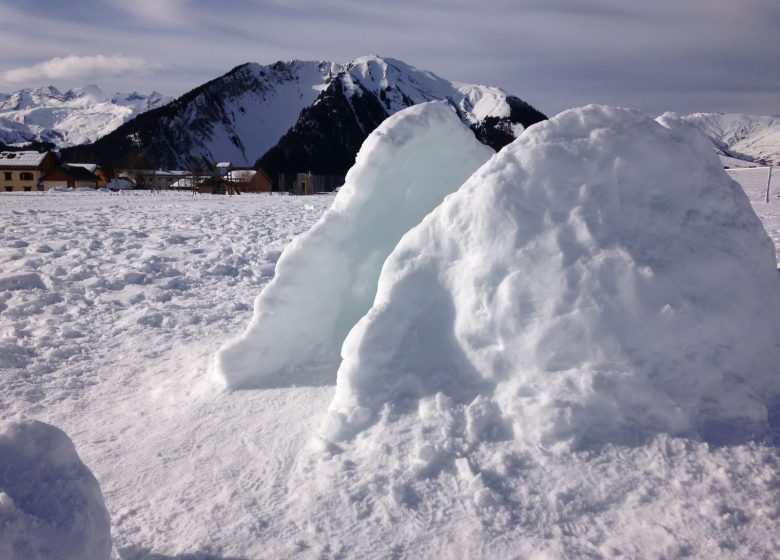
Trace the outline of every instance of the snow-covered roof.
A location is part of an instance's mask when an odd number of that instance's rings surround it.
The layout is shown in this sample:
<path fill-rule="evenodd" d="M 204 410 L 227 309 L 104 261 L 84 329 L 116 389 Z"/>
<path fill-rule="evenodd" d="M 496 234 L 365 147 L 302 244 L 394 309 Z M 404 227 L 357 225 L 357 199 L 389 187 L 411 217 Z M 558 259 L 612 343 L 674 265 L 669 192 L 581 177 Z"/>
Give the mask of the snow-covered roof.
<path fill-rule="evenodd" d="M 153 175 L 158 177 L 169 176 L 184 176 L 190 173 L 188 171 L 180 170 L 157 170 L 153 171 Z"/>
<path fill-rule="evenodd" d="M 42 163 L 48 152 L 26 151 L 10 151 L 6 152 L 0 152 L 0 166 L 29 167 L 37 167 Z"/>
<path fill-rule="evenodd" d="M 97 164 L 91 163 L 68 163 L 67 166 L 70 167 L 79 167 L 83 168 L 92 173 L 96 173 L 95 172 L 99 166 Z"/>
<path fill-rule="evenodd" d="M 90 182 L 94 181 L 98 181 L 98 177 L 84 167 L 76 165 L 76 166 L 66 165 L 52 170 L 41 178 L 41 181 L 45 182 L 52 181 L 58 181 L 61 179 L 51 179 L 52 175 L 64 173 L 77 181 L 86 181 Z"/>
<path fill-rule="evenodd" d="M 178 188 L 186 189 L 190 189 L 200 184 L 205 180 L 209 178 L 209 176 L 188 176 L 180 179 L 171 184 L 170 187 L 175 189 Z"/>
<path fill-rule="evenodd" d="M 228 172 L 227 177 L 229 181 L 238 182 L 249 182 L 255 176 L 257 172 L 256 170 L 242 169 L 238 169 L 236 170 L 232 170 Z"/>
<path fill-rule="evenodd" d="M 216 165 L 217 168 L 228 168 L 232 166 L 231 162 L 218 162 Z"/>

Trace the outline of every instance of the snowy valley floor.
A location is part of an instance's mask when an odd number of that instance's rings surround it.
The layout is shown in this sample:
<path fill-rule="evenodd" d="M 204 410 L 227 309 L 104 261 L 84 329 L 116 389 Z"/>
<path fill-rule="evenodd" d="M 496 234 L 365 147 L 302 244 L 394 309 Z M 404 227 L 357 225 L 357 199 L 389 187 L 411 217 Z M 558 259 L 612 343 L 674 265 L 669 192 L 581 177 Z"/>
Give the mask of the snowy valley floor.
<path fill-rule="evenodd" d="M 209 374 L 213 354 L 225 340 L 242 331 L 251 317 L 254 297 L 270 279 L 281 250 L 297 234 L 309 228 L 332 202 L 333 196 L 299 197 L 257 195 L 230 197 L 135 193 L 0 195 L 0 422 L 22 416 L 54 424 L 71 436 L 82 459 L 100 481 L 111 517 L 116 556 L 123 559 L 218 558 L 240 559 L 301 557 L 636 557 L 773 557 L 780 548 L 780 452 L 777 447 L 747 444 L 718 448 L 665 436 L 635 448 L 609 447 L 596 454 L 563 457 L 515 456 L 494 468 L 516 483 L 501 487 L 467 469 L 413 480 L 402 490 L 383 487 L 393 464 L 340 464 L 338 457 L 323 466 L 322 483 L 339 479 L 341 490 L 331 493 L 307 480 L 299 460 L 333 395 L 333 385 L 223 392 Z M 776 246 L 780 248 L 780 203 L 754 205 Z"/>

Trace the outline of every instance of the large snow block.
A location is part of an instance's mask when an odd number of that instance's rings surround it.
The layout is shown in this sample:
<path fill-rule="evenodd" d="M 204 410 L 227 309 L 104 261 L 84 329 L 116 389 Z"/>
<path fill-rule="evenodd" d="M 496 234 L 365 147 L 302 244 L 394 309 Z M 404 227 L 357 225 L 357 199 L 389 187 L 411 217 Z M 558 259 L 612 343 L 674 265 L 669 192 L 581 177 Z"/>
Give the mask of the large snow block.
<path fill-rule="evenodd" d="M 780 295 L 773 246 L 742 190 L 725 174 L 706 137 L 677 121 L 656 122 L 636 111 L 598 106 L 569 110 L 531 128 L 494 157 L 402 239 L 384 264 L 374 305 L 347 336 L 334 399 L 322 434 L 330 441 L 348 439 L 389 414 L 414 411 L 431 397 L 442 395 L 437 401 L 492 410 L 492 427 L 532 445 L 570 449 L 610 442 L 635 443 L 655 433 L 686 435 L 717 443 L 758 437 L 767 430 L 767 401 L 780 390 Z"/>
<path fill-rule="evenodd" d="M 222 347 L 216 355 L 216 370 L 230 388 L 239 388 L 332 382 L 340 359 L 339 350 L 348 331 L 371 306 L 382 264 L 401 236 L 441 202 L 446 195 L 454 191 L 494 153 L 479 142 L 447 103 L 434 102 L 411 107 L 387 119 L 367 139 L 332 206 L 315 226 L 288 245 L 278 262 L 275 277 L 256 299 L 253 319 L 244 335 Z"/>
<path fill-rule="evenodd" d="M 98 482 L 87 467 L 81 462 L 69 437 L 59 429 L 39 421 L 24 421 L 8 424 L 0 434 L 0 558 L 11 560 L 58 560 L 109 559 L 111 552 L 110 521 Z"/>

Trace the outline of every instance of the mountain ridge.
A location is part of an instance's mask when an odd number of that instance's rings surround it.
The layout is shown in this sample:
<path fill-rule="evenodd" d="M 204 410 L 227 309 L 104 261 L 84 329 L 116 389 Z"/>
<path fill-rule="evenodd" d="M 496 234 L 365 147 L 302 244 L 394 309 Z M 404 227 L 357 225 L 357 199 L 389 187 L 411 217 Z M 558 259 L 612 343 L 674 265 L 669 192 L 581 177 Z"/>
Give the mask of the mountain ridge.
<path fill-rule="evenodd" d="M 685 115 L 681 115 L 674 113 L 667 113 L 695 125 L 709 137 L 720 153 L 724 156 L 766 165 L 780 165 L 780 117 L 718 112 L 712 113 L 697 112 Z"/>

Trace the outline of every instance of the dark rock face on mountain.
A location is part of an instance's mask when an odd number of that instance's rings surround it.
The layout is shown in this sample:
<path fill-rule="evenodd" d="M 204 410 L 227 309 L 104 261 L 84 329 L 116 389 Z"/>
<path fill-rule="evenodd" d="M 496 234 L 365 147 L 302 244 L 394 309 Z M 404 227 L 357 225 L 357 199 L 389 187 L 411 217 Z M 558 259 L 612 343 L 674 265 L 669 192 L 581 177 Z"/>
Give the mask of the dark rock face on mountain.
<path fill-rule="evenodd" d="M 480 123 L 471 125 L 478 139 L 485 144 L 497 151 L 515 139 L 515 132 L 518 124 L 525 128 L 546 119 L 546 116 L 527 103 L 514 96 L 507 96 L 506 101 L 510 108 L 510 115 L 507 117 L 487 116 Z"/>
<path fill-rule="evenodd" d="M 344 91 L 343 78 L 337 77 L 319 97 L 312 106 L 304 109 L 294 127 L 284 134 L 276 145 L 268 151 L 256 162 L 255 167 L 264 169 L 273 178 L 279 173 L 311 172 L 317 174 L 343 175 L 351 166 L 360 147 L 367 136 L 388 116 L 379 101 L 372 95 L 360 95 L 349 99 Z"/>

